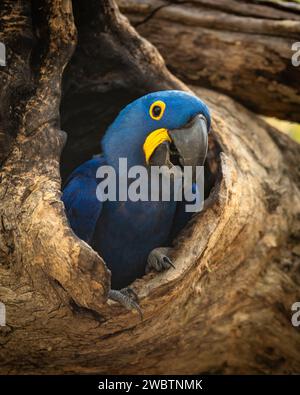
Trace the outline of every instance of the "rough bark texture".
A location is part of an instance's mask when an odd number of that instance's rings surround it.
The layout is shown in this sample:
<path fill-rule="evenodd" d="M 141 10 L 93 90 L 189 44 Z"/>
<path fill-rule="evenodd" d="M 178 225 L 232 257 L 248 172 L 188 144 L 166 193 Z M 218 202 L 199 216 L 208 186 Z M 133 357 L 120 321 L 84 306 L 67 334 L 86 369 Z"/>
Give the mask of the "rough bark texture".
<path fill-rule="evenodd" d="M 8 67 L 0 70 L 1 91 L 0 118 L 2 164 L 1 179 L 0 300 L 6 304 L 8 325 L 0 328 L 0 373 L 7 373 L 235 373 L 294 373 L 300 371 L 300 331 L 291 325 L 291 305 L 299 299 L 300 265 L 296 247 L 300 239 L 300 197 L 299 146 L 266 124 L 252 113 L 224 95 L 193 87 L 194 91 L 212 107 L 213 127 L 207 164 L 207 198 L 204 211 L 196 217 L 177 240 L 174 254 L 176 269 L 158 275 L 150 274 L 136 281 L 132 287 L 139 295 L 145 319 L 141 322 L 137 313 L 127 311 L 113 302 L 105 303 L 109 282 L 109 274 L 101 258 L 84 243 L 76 238 L 68 226 L 60 199 L 59 157 L 63 144 L 58 108 L 60 100 L 62 73 L 75 45 L 74 13 L 78 34 L 78 46 L 64 74 L 61 114 L 63 128 L 68 134 L 68 142 L 63 155 L 62 170 L 66 175 L 71 168 L 97 151 L 100 138 L 107 125 L 124 104 L 148 91 L 167 88 L 188 89 L 167 71 L 162 59 L 154 47 L 140 37 L 119 12 L 113 1 L 74 2 L 73 14 L 70 1 L 50 0 L 45 3 L 20 1 L 17 8 L 12 0 L 1 2 L 0 40 L 8 45 Z"/>
<path fill-rule="evenodd" d="M 292 49 L 292 44 L 300 41 L 300 4 L 287 3 L 231 0 L 195 0 L 191 1 L 169 0 L 118 0 L 122 10 L 141 34 L 156 46 L 163 56 L 169 69 L 185 82 L 213 89 L 229 95 L 254 111 L 264 115 L 273 116 L 291 121 L 300 122 L 300 68 L 292 65 L 291 58 L 295 53 Z"/>

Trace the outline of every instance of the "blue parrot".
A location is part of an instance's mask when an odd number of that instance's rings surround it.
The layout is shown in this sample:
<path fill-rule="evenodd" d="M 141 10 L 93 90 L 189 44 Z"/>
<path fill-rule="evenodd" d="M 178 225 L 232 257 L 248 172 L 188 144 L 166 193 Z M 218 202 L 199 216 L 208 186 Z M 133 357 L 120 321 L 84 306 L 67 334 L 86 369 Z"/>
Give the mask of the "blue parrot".
<path fill-rule="evenodd" d="M 154 166 L 166 166 L 170 168 L 174 165 L 181 167 L 203 165 L 207 154 L 208 136 L 211 120 L 208 107 L 196 96 L 182 91 L 168 90 L 148 94 L 134 101 L 125 107 L 106 131 L 102 141 L 102 154 L 94 157 L 81 165 L 73 171 L 67 180 L 63 192 L 62 198 L 70 225 L 77 236 L 92 246 L 104 259 L 112 274 L 110 297 L 129 308 L 136 307 L 136 302 L 126 287 L 137 278 L 141 277 L 149 270 L 162 271 L 174 265 L 169 257 L 169 248 L 174 237 L 182 229 L 189 219 L 191 214 L 184 211 L 184 203 L 170 199 L 170 201 L 136 201 L 116 199 L 115 201 L 100 201 L 97 195 L 97 188 L 102 178 L 96 177 L 97 170 L 110 166 L 114 169 L 118 180 L 120 176 L 119 159 L 126 158 L 128 168 L 140 165 L 148 171 Z M 133 180 L 128 179 L 128 187 Z"/>

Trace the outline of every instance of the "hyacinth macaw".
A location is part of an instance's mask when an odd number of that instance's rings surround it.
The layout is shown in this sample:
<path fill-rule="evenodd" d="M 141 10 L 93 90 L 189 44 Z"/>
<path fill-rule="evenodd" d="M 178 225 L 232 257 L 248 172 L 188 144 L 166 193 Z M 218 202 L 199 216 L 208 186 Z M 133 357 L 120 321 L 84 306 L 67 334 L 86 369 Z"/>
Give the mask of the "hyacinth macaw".
<path fill-rule="evenodd" d="M 150 93 L 136 100 L 125 107 L 106 131 L 102 141 L 102 154 L 84 163 L 72 172 L 65 185 L 62 198 L 70 225 L 77 236 L 91 245 L 104 259 L 112 274 L 112 289 L 109 296 L 129 308 L 136 307 L 136 301 L 125 287 L 137 278 L 143 276 L 147 270 L 154 269 L 158 271 L 166 269 L 173 265 L 167 254 L 171 239 L 187 222 L 189 215 L 184 212 L 182 202 L 170 201 L 110 201 L 100 202 L 96 195 L 96 189 L 99 181 L 96 177 L 97 170 L 102 166 L 113 166 L 118 177 L 120 158 L 126 158 L 128 168 L 138 165 L 144 166 L 149 170 L 153 165 L 158 166 L 166 165 L 170 167 L 174 164 L 195 166 L 203 165 L 207 153 L 209 128 L 211 121 L 208 107 L 196 96 L 182 91 L 169 90 Z"/>

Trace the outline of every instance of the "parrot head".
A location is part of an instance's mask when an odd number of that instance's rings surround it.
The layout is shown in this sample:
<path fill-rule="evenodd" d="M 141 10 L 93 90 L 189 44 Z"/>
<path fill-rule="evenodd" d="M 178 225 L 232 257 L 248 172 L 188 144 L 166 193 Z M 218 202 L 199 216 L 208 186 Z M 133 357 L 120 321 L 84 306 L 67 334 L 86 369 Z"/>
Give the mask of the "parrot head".
<path fill-rule="evenodd" d="M 209 109 L 200 99 L 193 95 L 182 91 L 168 90 L 148 94 L 132 102 L 122 110 L 106 132 L 102 142 L 102 147 L 108 164 L 117 167 L 119 158 L 127 158 L 128 166 L 142 165 L 149 166 L 161 166 L 165 165 L 169 167 L 176 165 L 181 167 L 203 165 L 206 156 L 208 144 L 208 134 L 211 124 Z"/>

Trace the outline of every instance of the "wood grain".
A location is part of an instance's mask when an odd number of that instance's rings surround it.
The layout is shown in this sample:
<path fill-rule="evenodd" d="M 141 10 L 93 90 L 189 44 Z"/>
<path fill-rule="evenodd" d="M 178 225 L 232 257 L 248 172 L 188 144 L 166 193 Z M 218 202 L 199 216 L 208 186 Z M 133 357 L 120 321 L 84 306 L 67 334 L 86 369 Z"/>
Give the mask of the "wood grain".
<path fill-rule="evenodd" d="M 134 0 L 118 0 L 121 10 L 125 13 L 141 35 L 153 43 L 159 50 L 163 56 L 169 69 L 186 83 L 209 88 L 229 95 L 253 111 L 265 115 L 300 122 L 300 67 L 293 67 L 291 59 L 295 53 L 292 49 L 292 43 L 300 41 L 300 5 L 288 3 L 284 4 L 276 2 L 201 0 L 188 1 Z"/>
<path fill-rule="evenodd" d="M 0 327 L 0 373 L 125 373 L 148 374 L 159 373 L 297 373 L 300 368 L 300 332 L 291 325 L 291 305 L 299 299 L 299 257 L 294 251 L 300 240 L 300 201 L 299 146 L 238 103 L 222 94 L 194 86 L 189 87 L 211 107 L 213 120 L 209 154 L 206 165 L 209 178 L 205 210 L 195 217 L 176 241 L 174 257 L 176 268 L 158 275 L 152 273 L 136 281 L 132 286 L 139 296 L 144 319 L 112 302 L 106 303 L 106 293 L 109 288 L 109 274 L 102 259 L 86 244 L 74 236 L 67 223 L 60 198 L 59 158 L 64 141 L 60 128 L 61 119 L 68 136 L 62 167 L 66 174 L 74 163 L 85 159 L 96 147 L 106 126 L 125 103 L 149 91 L 170 88 L 189 89 L 166 70 L 163 59 L 152 45 L 137 34 L 112 1 L 75 2 L 72 14 L 70 1 L 48 1 L 41 15 L 32 3 L 21 1 L 18 10 L 12 1 L 1 2 L 1 33 L 8 37 L 8 68 L 0 70 L 0 84 L 5 81 L 0 108 L 2 129 L 11 136 L 11 144 L 3 154 L 0 190 L 0 299 L 7 307 L 7 327 Z M 16 94 L 16 85 L 28 87 L 27 94 Z M 78 44 L 70 61 L 76 42 L 73 14 L 78 32 Z M 68 61 L 63 78 L 63 90 L 61 84 L 62 71 Z M 63 97 L 59 114 L 61 89 Z"/>

